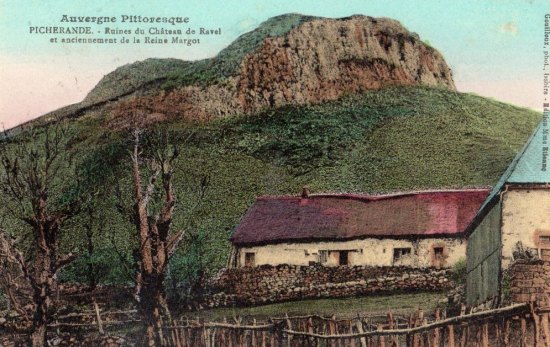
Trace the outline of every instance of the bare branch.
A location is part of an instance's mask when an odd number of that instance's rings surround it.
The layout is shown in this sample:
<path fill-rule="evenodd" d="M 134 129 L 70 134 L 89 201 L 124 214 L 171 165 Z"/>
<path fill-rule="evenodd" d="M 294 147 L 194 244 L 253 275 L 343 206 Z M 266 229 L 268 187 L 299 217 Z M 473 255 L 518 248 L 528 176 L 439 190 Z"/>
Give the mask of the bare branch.
<path fill-rule="evenodd" d="M 78 258 L 78 256 L 79 255 L 70 253 L 62 257 L 58 260 L 56 264 L 55 269 L 57 271 L 63 267 L 67 265 L 72 262 Z"/>
<path fill-rule="evenodd" d="M 23 255 L 21 251 L 15 246 L 14 241 L 10 238 L 5 231 L 0 230 L 0 242 L 1 256 L 7 261 L 11 263 L 16 265 L 24 277 L 33 288 L 36 284 L 34 279 L 30 272 L 30 267 L 25 260 Z"/>
<path fill-rule="evenodd" d="M 156 182 L 157 179 L 160 173 L 160 167 L 155 167 L 154 170 L 153 174 L 150 176 L 148 184 L 143 198 L 143 202 L 144 204 L 148 204 L 150 200 L 151 195 L 153 194 Z"/>
<path fill-rule="evenodd" d="M 179 244 L 183 239 L 185 235 L 185 230 L 182 230 L 172 235 L 171 236 L 167 242 L 167 247 L 166 245 L 167 250 L 167 254 L 168 258 L 171 258 L 175 253 Z"/>
<path fill-rule="evenodd" d="M 12 305 L 16 311 L 23 317 L 25 321 L 29 321 L 31 319 L 21 303 L 15 292 L 20 292 L 22 288 L 17 283 L 17 278 L 14 279 L 11 273 L 8 270 L 7 272 L 4 264 L 0 270 L 6 283 L 5 290 Z"/>

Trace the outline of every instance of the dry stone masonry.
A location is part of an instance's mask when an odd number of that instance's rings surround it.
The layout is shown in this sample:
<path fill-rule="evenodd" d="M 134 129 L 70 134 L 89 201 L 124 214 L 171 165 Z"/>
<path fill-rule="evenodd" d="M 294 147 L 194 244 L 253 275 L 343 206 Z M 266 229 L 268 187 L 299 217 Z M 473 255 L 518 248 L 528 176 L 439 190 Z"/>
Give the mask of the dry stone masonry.
<path fill-rule="evenodd" d="M 252 268 L 225 269 L 214 279 L 209 284 L 209 293 L 205 298 L 205 305 L 211 307 L 241 305 L 253 305 L 302 299 L 346 297 L 353 296 L 396 292 L 427 291 L 442 291 L 453 287 L 453 283 L 450 279 L 450 271 L 446 269 L 397 267 L 342 266 L 338 267 L 281 265 L 277 266 L 266 265 Z"/>
<path fill-rule="evenodd" d="M 519 303 L 534 300 L 541 302 L 546 302 L 550 296 L 550 261 L 546 261 L 538 259 L 534 260 L 521 259 L 516 261 L 509 267 L 510 285 L 509 291 L 510 293 L 510 301 Z"/>

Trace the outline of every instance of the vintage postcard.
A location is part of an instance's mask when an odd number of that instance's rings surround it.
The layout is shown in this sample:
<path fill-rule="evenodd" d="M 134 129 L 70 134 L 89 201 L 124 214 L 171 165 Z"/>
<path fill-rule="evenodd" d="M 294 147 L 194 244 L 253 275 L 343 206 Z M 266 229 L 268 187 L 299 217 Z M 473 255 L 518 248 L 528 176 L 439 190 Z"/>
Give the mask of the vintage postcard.
<path fill-rule="evenodd" d="M 0 0 L 0 225 L 0 346 L 550 346 L 550 172 L 549 166 L 550 4 L 542 0 L 422 1 L 200 1 L 68 1 Z"/>

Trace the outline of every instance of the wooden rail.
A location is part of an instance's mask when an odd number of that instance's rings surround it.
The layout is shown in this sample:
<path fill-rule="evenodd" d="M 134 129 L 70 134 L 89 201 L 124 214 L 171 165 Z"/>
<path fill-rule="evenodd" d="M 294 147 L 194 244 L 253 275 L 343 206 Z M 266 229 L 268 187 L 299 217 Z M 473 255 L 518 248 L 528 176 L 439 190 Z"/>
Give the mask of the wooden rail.
<path fill-rule="evenodd" d="M 403 327 L 404 318 L 396 318 L 390 312 L 385 316 L 372 316 L 341 319 L 316 315 L 308 315 L 270 319 L 260 323 L 253 319 L 243 323 L 243 318 L 234 318 L 234 322 L 207 322 L 185 318 L 178 319 L 165 327 L 170 346 L 176 347 L 195 346 L 215 346 L 284 347 L 307 346 L 334 347 L 344 346 L 365 347 L 386 347 L 393 346 L 426 347 L 501 346 L 508 347 L 524 345 L 541 346 L 550 346 L 550 306 L 536 307 L 532 304 L 516 304 L 497 309 L 466 314 L 465 310 L 458 316 L 440 319 L 445 314 L 437 310 L 432 316 L 436 318 L 429 322 L 422 311 L 418 310 L 406 320 L 408 324 Z M 50 326 L 57 328 L 89 328 L 110 331 L 123 324 L 141 324 L 140 320 L 133 317 L 135 310 L 124 311 L 77 313 L 57 317 L 58 321 Z M 86 317 L 93 317 L 93 322 L 62 322 L 63 319 Z M 128 314 L 129 319 L 113 320 L 113 315 Z"/>

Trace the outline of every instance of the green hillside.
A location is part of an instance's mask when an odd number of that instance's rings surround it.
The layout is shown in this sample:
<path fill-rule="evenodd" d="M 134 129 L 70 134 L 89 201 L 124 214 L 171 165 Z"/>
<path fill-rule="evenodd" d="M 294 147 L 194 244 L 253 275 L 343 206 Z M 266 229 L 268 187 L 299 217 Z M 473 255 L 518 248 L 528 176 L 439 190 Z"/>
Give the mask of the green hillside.
<path fill-rule="evenodd" d="M 313 192 L 352 192 L 371 193 L 401 190 L 473 186 L 494 184 L 540 120 L 539 113 L 472 95 L 425 87 L 393 87 L 314 106 L 289 106 L 254 115 L 228 118 L 205 124 L 170 123 L 162 125 L 179 132 L 193 133 L 191 140 L 181 144 L 182 154 L 176 163 L 175 184 L 178 200 L 176 227 L 191 225 L 192 236 L 187 243 L 195 242 L 194 251 L 182 250 L 173 267 L 173 274 L 184 276 L 189 264 L 199 262 L 212 272 L 225 265 L 230 247 L 228 240 L 233 229 L 257 196 L 269 194 L 298 194 L 303 185 L 308 184 Z M 99 162 L 104 167 L 94 183 L 110 189 L 117 184 L 130 189 L 127 153 L 124 148 L 125 134 L 108 131 L 99 119 L 81 118 L 68 123 L 79 136 L 72 148 L 85 161 Z M 128 248 L 127 237 L 135 230 L 116 213 L 114 193 L 97 203 L 103 219 L 108 221 L 107 234 L 96 238 L 104 253 L 98 261 L 113 262 L 113 243 L 123 250 Z M 210 177 L 210 188 L 202 207 L 191 215 L 186 212 L 195 201 L 197 184 L 204 174 Z M 81 247 L 82 220 L 73 222 L 66 247 Z M 121 280 L 120 274 L 107 274 L 106 279 Z"/>

